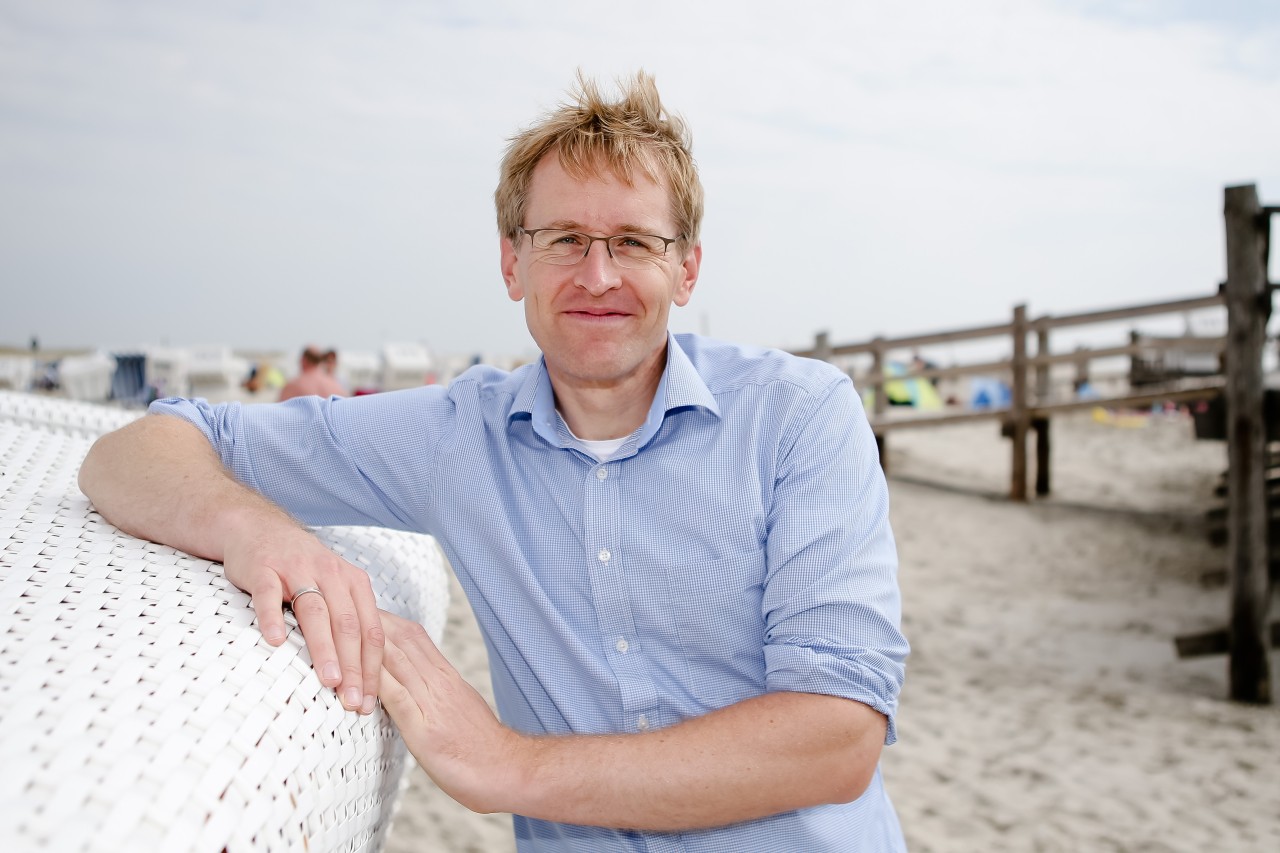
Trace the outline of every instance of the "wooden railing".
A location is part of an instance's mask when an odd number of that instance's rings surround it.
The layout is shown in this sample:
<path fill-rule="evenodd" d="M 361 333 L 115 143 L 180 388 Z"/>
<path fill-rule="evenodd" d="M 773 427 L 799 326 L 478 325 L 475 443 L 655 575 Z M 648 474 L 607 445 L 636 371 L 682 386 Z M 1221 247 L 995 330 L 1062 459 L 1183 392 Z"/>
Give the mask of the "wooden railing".
<path fill-rule="evenodd" d="M 1027 442 L 1032 431 L 1036 434 L 1036 494 L 1044 495 L 1050 492 L 1049 441 L 1051 415 L 1076 409 L 1096 407 L 1142 407 L 1165 401 L 1203 400 L 1222 393 L 1223 375 L 1171 379 L 1118 393 L 1063 399 L 1052 394 L 1050 370 L 1054 365 L 1075 364 L 1079 377 L 1088 377 L 1091 362 L 1120 357 L 1133 358 L 1152 351 L 1192 348 L 1199 352 L 1225 353 L 1226 337 L 1131 338 L 1128 344 L 1053 353 L 1050 348 L 1052 331 L 1225 306 L 1221 293 L 1162 302 L 1027 319 L 1026 305 L 1014 306 L 1011 322 L 836 345 L 831 345 L 826 332 L 817 334 L 814 347 L 795 354 L 833 361 L 869 354 L 871 367 L 863 374 L 853 376 L 860 389 L 871 391 L 872 403 L 868 414 L 887 471 L 887 435 L 891 430 L 997 419 L 1012 443 L 1010 498 L 1021 501 L 1028 497 Z M 1009 381 L 1010 405 L 970 409 L 952 406 L 936 412 L 890 407 L 884 386 L 895 381 L 951 379 L 966 376 L 995 376 Z M 918 366 L 891 377 L 885 370 L 891 354 L 914 351 L 922 347 L 986 340 L 1008 341 L 1010 358 L 944 366 Z M 1028 352 L 1027 340 L 1035 335 L 1034 355 Z"/>
<path fill-rule="evenodd" d="M 1267 281 L 1272 217 L 1280 213 L 1280 206 L 1262 206 L 1255 185 L 1227 187 L 1223 196 L 1228 279 L 1212 295 L 1028 320 L 1025 304 L 1014 307 L 1012 322 L 832 346 L 825 331 L 817 335 L 814 348 L 796 353 L 827 360 L 870 354 L 870 372 L 854 380 L 874 393 L 869 419 L 880 446 L 881 464 L 888 466 L 885 443 L 890 430 L 996 418 L 1012 442 L 1011 499 L 1021 501 L 1027 498 L 1027 443 L 1029 432 L 1036 432 L 1036 493 L 1049 493 L 1049 416 L 1083 406 L 1136 407 L 1166 401 L 1200 400 L 1224 396 L 1228 453 L 1227 485 L 1227 572 L 1230 582 L 1230 622 L 1225 629 L 1179 639 L 1179 654 L 1229 653 L 1230 697 L 1238 701 L 1271 703 L 1268 644 L 1280 641 L 1280 624 L 1267 622 L 1272 596 L 1269 563 L 1280 556 L 1280 543 L 1269 542 L 1271 508 L 1267 492 L 1267 430 L 1264 418 L 1263 354 L 1276 284 Z M 1198 352 L 1220 353 L 1222 371 L 1192 380 L 1183 378 L 1161 383 L 1128 384 L 1122 393 L 1056 401 L 1051 394 L 1049 369 L 1055 364 L 1076 363 L 1084 371 L 1091 360 L 1148 353 L 1155 347 L 1192 347 Z M 1227 335 L 1223 338 L 1131 339 L 1129 344 L 1054 354 L 1050 349 L 1050 333 L 1057 329 L 1225 307 Z M 890 415 L 885 390 L 887 382 L 916 378 L 933 379 L 995 373 L 1009 378 L 1010 404 L 999 408 Z M 1009 339 L 1011 354 L 1009 359 L 943 367 L 920 367 L 892 377 L 884 374 L 890 352 L 981 339 Z M 1035 355 L 1028 355 L 1027 340 L 1035 334 Z"/>

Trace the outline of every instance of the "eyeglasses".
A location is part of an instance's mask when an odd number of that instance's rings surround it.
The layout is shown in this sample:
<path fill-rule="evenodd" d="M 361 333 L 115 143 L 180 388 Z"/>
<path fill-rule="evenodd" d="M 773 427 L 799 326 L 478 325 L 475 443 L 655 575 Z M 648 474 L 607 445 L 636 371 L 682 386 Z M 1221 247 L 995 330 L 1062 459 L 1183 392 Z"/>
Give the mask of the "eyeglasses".
<path fill-rule="evenodd" d="M 680 239 L 640 234 L 622 234 L 603 237 L 595 237 L 578 232 L 560 229 L 527 229 L 520 227 L 520 231 L 530 237 L 532 245 L 540 260 L 550 264 L 567 266 L 576 264 L 585 259 L 595 241 L 604 241 L 609 255 L 619 266 L 634 269 L 643 269 L 664 258 L 670 244 Z"/>

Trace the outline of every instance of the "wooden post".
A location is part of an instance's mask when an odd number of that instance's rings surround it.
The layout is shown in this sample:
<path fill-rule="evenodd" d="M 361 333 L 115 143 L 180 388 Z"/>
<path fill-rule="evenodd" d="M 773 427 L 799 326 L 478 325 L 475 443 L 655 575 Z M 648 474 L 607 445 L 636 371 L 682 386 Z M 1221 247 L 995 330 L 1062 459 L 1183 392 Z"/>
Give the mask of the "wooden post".
<path fill-rule="evenodd" d="M 1271 594 L 1268 567 L 1268 517 L 1265 478 L 1266 443 L 1263 416 L 1263 379 L 1261 362 L 1271 298 L 1266 276 L 1266 255 L 1269 221 L 1263 214 L 1254 185 L 1226 187 L 1224 209 L 1226 234 L 1227 278 L 1224 288 L 1228 325 L 1225 357 L 1228 459 L 1228 569 L 1231 587 L 1231 615 L 1228 633 L 1230 692 L 1232 700 L 1270 704 L 1271 696 L 1266 620 Z"/>
<path fill-rule="evenodd" d="M 1010 419 L 1012 446 L 1011 488 L 1010 496 L 1013 501 L 1025 502 L 1027 498 L 1027 435 L 1029 426 L 1027 390 L 1027 362 L 1026 339 L 1028 330 L 1025 303 L 1015 306 L 1013 316 L 1012 393 Z"/>
<path fill-rule="evenodd" d="M 1129 356 L 1129 387 L 1131 391 L 1143 382 L 1148 375 L 1144 368 L 1140 352 L 1136 351 Z M 1131 345 L 1136 347 L 1141 341 L 1141 334 L 1135 329 L 1130 329 L 1129 334 L 1129 341 Z"/>
<path fill-rule="evenodd" d="M 874 391 L 873 410 L 876 416 L 883 415 L 888 405 L 884 390 L 885 382 L 885 349 L 882 337 L 877 337 L 871 342 L 872 350 L 872 380 L 871 385 Z"/>
<path fill-rule="evenodd" d="M 1075 376 L 1073 385 L 1073 389 L 1077 395 L 1090 380 L 1090 363 L 1086 348 L 1078 345 L 1075 351 L 1078 353 L 1084 353 L 1079 360 L 1075 362 Z"/>
<path fill-rule="evenodd" d="M 1038 418 L 1034 423 L 1036 434 L 1036 468 L 1035 493 L 1042 498 L 1050 493 L 1050 418 Z M 1036 402 L 1042 403 L 1047 401 L 1050 393 L 1050 366 L 1046 364 L 1038 364 L 1036 368 Z M 1049 356 L 1049 337 L 1050 331 L 1048 325 L 1037 325 L 1037 356 Z"/>
<path fill-rule="evenodd" d="M 832 358 L 831 347 L 829 341 L 829 333 L 825 331 L 816 332 L 814 348 L 814 358 L 824 361 L 830 362 Z"/>
<path fill-rule="evenodd" d="M 873 391 L 873 411 L 876 421 L 880 418 L 887 408 L 887 401 L 885 391 L 885 374 L 883 338 L 878 336 L 872 342 L 872 365 L 871 369 L 872 379 L 870 384 Z M 880 432 L 876 434 L 876 442 L 883 473 L 888 474 L 887 433 Z"/>

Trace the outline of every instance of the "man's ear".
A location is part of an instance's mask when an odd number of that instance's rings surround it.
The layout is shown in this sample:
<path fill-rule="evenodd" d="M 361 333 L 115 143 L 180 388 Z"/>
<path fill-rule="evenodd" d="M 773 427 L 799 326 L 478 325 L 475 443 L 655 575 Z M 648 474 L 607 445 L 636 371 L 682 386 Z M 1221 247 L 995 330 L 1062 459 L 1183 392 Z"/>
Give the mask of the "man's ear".
<path fill-rule="evenodd" d="M 699 274 L 702 252 L 700 242 L 689 250 L 681 264 L 681 279 L 677 284 L 672 297 L 673 303 L 679 307 L 683 307 L 689 302 Z"/>
<path fill-rule="evenodd" d="M 500 240 L 500 259 L 502 275 L 506 286 L 509 298 L 513 301 L 520 301 L 523 297 L 523 284 L 520 280 L 517 270 L 517 258 L 514 246 L 509 238 L 504 236 Z"/>

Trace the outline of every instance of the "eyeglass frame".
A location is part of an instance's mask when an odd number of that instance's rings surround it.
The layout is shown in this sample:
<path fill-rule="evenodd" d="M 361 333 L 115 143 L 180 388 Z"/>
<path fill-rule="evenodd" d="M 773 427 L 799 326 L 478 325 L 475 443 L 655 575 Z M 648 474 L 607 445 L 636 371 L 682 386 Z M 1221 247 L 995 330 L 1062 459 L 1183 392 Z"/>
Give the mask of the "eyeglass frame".
<path fill-rule="evenodd" d="M 662 253 L 654 257 L 665 258 L 671 244 L 684 239 L 683 233 L 673 238 L 667 238 L 660 235 L 629 232 L 601 237 L 592 236 L 588 234 L 570 229 L 549 227 L 532 229 L 527 229 L 522 226 L 516 226 L 522 234 L 529 236 L 532 246 L 535 233 L 546 231 L 557 231 L 582 237 L 589 240 L 582 256 L 572 263 L 580 263 L 587 258 L 594 242 L 599 241 L 605 242 L 606 250 L 611 260 L 617 260 L 613 254 L 609 241 L 617 238 L 630 236 L 641 237 L 649 237 L 663 241 Z M 538 250 L 534 245 L 536 251 L 547 251 L 547 249 Z"/>

